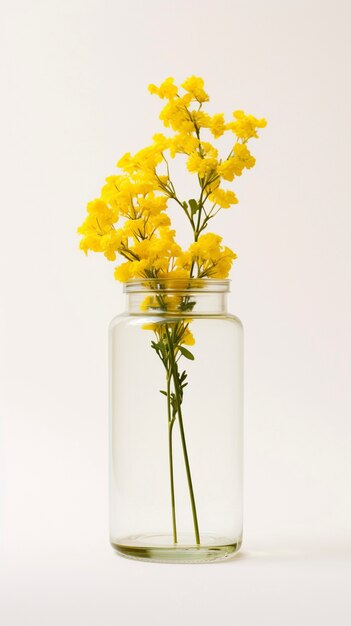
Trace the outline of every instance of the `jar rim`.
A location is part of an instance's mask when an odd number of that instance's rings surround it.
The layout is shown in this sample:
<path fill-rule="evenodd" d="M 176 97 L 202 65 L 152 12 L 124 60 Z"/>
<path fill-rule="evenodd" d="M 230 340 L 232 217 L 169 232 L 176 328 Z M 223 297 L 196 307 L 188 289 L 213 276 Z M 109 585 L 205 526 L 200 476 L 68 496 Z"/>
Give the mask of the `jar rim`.
<path fill-rule="evenodd" d="M 227 279 L 197 278 L 171 277 L 160 278 L 135 278 L 127 280 L 124 284 L 124 293 L 131 293 L 160 291 L 179 292 L 201 292 L 222 293 L 229 292 L 231 280 Z"/>

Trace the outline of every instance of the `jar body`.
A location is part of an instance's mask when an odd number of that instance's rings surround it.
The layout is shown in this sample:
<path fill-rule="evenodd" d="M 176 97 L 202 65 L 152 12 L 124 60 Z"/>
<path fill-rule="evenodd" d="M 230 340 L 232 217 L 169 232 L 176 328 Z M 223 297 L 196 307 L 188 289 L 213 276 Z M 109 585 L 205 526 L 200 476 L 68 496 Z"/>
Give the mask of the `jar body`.
<path fill-rule="evenodd" d="M 243 335 L 241 322 L 221 308 L 199 311 L 193 306 L 190 319 L 188 313 L 149 310 L 145 313 L 135 310 L 112 320 L 109 331 L 110 377 L 110 538 L 112 546 L 122 555 L 139 559 L 172 562 L 200 562 L 227 558 L 240 548 L 242 537 L 242 421 Z M 186 324 L 195 340 L 195 345 L 183 344 L 175 350 L 175 358 L 164 363 L 157 348 L 160 339 L 160 349 L 170 353 L 167 341 L 180 324 Z"/>

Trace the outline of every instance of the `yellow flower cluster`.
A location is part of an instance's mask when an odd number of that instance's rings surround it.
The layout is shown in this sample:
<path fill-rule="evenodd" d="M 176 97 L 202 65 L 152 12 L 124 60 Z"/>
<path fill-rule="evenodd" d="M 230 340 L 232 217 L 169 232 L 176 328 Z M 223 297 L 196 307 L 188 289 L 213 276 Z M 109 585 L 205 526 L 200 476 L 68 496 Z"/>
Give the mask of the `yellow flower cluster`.
<path fill-rule="evenodd" d="M 180 257 L 178 261 L 184 269 L 189 269 L 196 265 L 198 278 L 213 278 L 222 279 L 227 277 L 231 268 L 232 262 L 236 258 L 236 254 L 229 248 L 221 245 L 222 237 L 212 233 L 208 233 L 199 237 L 199 240 L 190 245 L 189 250 Z"/>
<path fill-rule="evenodd" d="M 201 110 L 202 104 L 210 99 L 204 88 L 204 81 L 200 78 L 192 76 L 181 85 L 186 93 L 181 94 L 175 85 L 173 78 L 168 78 L 158 87 L 154 85 L 149 86 L 150 92 L 168 101 L 161 112 L 160 117 L 165 127 L 175 131 L 175 135 L 168 139 L 168 148 L 172 159 L 178 154 L 184 154 L 188 156 L 186 165 L 189 172 L 197 174 L 201 182 L 202 189 L 207 193 L 210 200 L 214 202 L 221 208 L 227 208 L 238 201 L 232 191 L 229 193 L 220 187 L 222 180 L 232 181 L 236 176 L 240 176 L 244 170 L 252 168 L 255 163 L 255 159 L 251 154 L 246 144 L 249 139 L 253 137 L 258 138 L 257 130 L 264 127 L 267 122 L 263 119 L 259 119 L 238 110 L 233 112 L 234 121 L 226 123 L 223 113 L 218 113 L 211 116 Z M 218 158 L 218 151 L 211 143 L 200 138 L 200 129 L 206 129 L 216 140 L 227 131 L 233 131 L 237 138 L 228 157 L 224 159 Z M 218 194 L 212 194 L 217 188 Z M 199 105 L 195 109 L 194 104 Z"/>
<path fill-rule="evenodd" d="M 176 323 L 168 322 L 168 328 L 172 331 L 175 325 L 177 327 L 177 331 L 178 337 L 177 345 L 184 345 L 191 346 L 195 344 L 195 339 L 189 327 L 191 320 L 182 320 Z M 142 327 L 144 331 L 145 330 L 149 330 L 154 332 L 159 340 L 164 339 L 164 322 L 151 322 L 149 323 L 144 323 Z"/>
<path fill-rule="evenodd" d="M 264 128 L 266 125 L 266 120 L 262 118 L 263 119 L 258 119 L 251 115 L 246 115 L 243 110 L 238 110 L 233 112 L 233 116 L 236 121 L 227 124 L 226 128 L 232 130 L 237 137 L 247 141 L 249 139 L 253 137 L 258 138 L 257 129 L 260 128 Z"/>
<path fill-rule="evenodd" d="M 155 134 L 152 143 L 135 154 L 126 153 L 118 161 L 119 172 L 107 178 L 99 198 L 88 203 L 86 219 L 77 231 L 82 235 L 80 246 L 85 253 L 89 251 L 102 252 L 108 260 L 115 261 L 117 257 L 123 261 L 115 269 L 115 278 L 123 282 L 136 277 L 156 278 L 161 277 L 202 277 L 223 278 L 227 277 L 235 255 L 230 249 L 221 245 L 221 237 L 212 233 L 202 234 L 219 209 L 226 209 L 239 201 L 233 191 L 222 187 L 223 180 L 231 182 L 245 170 L 254 167 L 255 161 L 247 146 L 248 140 L 258 137 L 257 131 L 266 125 L 265 120 L 256 118 L 239 110 L 233 112 L 233 121 L 226 122 L 222 112 L 211 115 L 201 108 L 210 100 L 201 77 L 191 76 L 178 87 L 170 76 L 159 85 L 149 85 L 149 91 L 166 101 L 159 116 L 164 125 L 171 132 L 167 136 L 161 133 Z M 173 159 L 178 155 L 185 155 L 187 171 L 197 176 L 199 183 L 199 198 L 185 201 L 179 197 L 171 178 L 168 156 Z M 170 201 L 184 212 L 192 227 L 194 243 L 184 252 L 177 243 L 167 211 Z M 229 155 L 224 158 L 219 156 L 219 149 L 212 143 L 227 132 L 234 133 L 235 138 Z"/>

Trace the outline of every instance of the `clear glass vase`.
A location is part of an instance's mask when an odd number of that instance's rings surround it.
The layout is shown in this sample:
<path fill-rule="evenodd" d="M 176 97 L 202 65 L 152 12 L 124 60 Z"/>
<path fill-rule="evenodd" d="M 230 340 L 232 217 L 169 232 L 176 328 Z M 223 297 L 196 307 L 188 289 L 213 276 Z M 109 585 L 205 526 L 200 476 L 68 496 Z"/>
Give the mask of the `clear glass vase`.
<path fill-rule="evenodd" d="M 109 332 L 110 374 L 110 537 L 112 545 L 121 555 L 136 559 L 171 562 L 204 562 L 227 558 L 239 550 L 242 539 L 242 420 L 243 334 L 240 320 L 227 312 L 227 296 L 230 281 L 210 279 L 145 279 L 126 283 L 127 312 L 112 319 Z"/>

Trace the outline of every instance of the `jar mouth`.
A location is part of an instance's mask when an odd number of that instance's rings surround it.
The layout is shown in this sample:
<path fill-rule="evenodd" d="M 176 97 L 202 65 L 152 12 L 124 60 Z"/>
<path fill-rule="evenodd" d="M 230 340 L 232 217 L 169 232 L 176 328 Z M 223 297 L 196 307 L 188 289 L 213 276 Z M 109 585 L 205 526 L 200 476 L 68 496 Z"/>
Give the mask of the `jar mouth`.
<path fill-rule="evenodd" d="M 173 278 L 169 277 L 163 278 L 144 278 L 130 279 L 124 283 L 124 293 L 133 293 L 161 291 L 174 292 L 198 292 L 225 293 L 230 291 L 230 279 L 193 278 Z"/>

